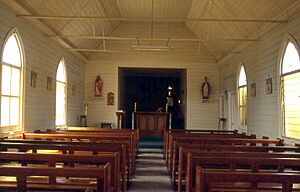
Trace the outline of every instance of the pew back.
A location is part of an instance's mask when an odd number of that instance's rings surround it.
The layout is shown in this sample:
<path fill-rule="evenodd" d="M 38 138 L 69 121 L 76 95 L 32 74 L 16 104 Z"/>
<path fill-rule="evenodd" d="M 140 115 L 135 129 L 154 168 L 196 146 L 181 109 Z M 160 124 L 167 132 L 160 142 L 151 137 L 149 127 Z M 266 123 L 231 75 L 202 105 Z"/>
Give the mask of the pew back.
<path fill-rule="evenodd" d="M 67 183 L 62 184 L 50 179 L 48 183 L 40 183 L 35 180 L 35 183 L 28 182 L 28 176 L 45 176 L 54 178 L 61 177 L 68 177 L 91 178 L 95 178 L 97 182 L 96 187 L 97 191 L 110 192 L 110 174 L 111 176 L 110 169 L 110 165 L 109 163 L 105 165 L 93 168 L 65 168 L 43 167 L 14 167 L 8 166 L 4 167 L 0 167 L 0 176 L 11 176 L 16 177 L 16 183 L 11 182 L 4 184 L 6 183 L 1 182 L 0 187 L 5 189 L 9 188 L 13 188 L 21 192 L 25 192 L 29 189 L 42 190 L 50 190 L 57 189 L 61 190 L 63 189 L 68 190 L 85 189 L 91 186 L 89 182 L 85 185 L 81 184 L 76 186 L 76 183 L 67 184 Z"/>
<path fill-rule="evenodd" d="M 300 158 L 275 158 L 255 157 L 251 156 L 245 157 L 232 157 L 226 156 L 228 157 L 212 156 L 208 157 L 202 156 L 193 156 L 192 154 L 188 154 L 188 162 L 192 167 L 187 169 L 186 180 L 186 191 L 189 192 L 194 191 L 195 187 L 195 181 L 194 179 L 196 175 L 195 171 L 197 166 L 201 166 L 202 168 L 209 169 L 214 169 L 231 171 L 242 170 L 250 172 L 289 172 L 287 171 L 295 172 L 295 171 L 299 173 Z"/>
<path fill-rule="evenodd" d="M 96 155 L 101 152 L 117 152 L 120 154 L 121 162 L 122 191 L 126 191 L 126 187 L 129 180 L 129 176 L 127 171 L 129 167 L 127 155 L 127 150 L 125 145 L 121 144 L 96 143 L 93 143 L 93 146 L 88 143 L 63 142 L 40 141 L 22 142 L 22 140 L 18 140 L 18 142 L 9 141 L 5 142 L 0 142 L 0 151 L 10 151 L 27 152 L 38 153 L 46 151 L 49 152 L 58 152 L 62 154 L 82 154 L 82 152 L 90 154 Z"/>
<path fill-rule="evenodd" d="M 96 155 L 76 155 L 54 154 L 32 154 L 20 152 L 0 152 L 0 158 L 1 166 L 13 165 L 16 166 L 37 166 L 41 167 L 45 166 L 52 167 L 86 167 L 84 166 L 95 167 L 108 163 L 110 163 L 111 167 L 111 188 L 115 191 L 119 192 L 121 188 L 120 171 L 120 154 L 117 152 L 111 153 L 113 152 L 107 153 L 109 152 L 103 153 L 99 153 Z"/>
<path fill-rule="evenodd" d="M 300 174 L 286 173 L 255 173 L 235 171 L 231 172 L 225 171 L 218 171 L 208 170 L 202 169 L 199 165 L 196 169 L 196 190 L 194 191 L 201 192 L 210 192 L 215 191 L 213 192 L 229 191 L 242 192 L 249 191 L 264 192 L 268 191 L 285 192 L 300 191 L 299 185 L 296 186 L 292 184 L 300 184 Z M 241 182 L 248 183 L 248 185 L 241 186 Z M 218 187 L 218 183 L 222 183 L 222 185 Z M 255 185 L 260 182 L 259 186 Z M 279 186 L 273 184 L 281 184 Z M 237 182 L 239 185 L 237 186 Z"/>

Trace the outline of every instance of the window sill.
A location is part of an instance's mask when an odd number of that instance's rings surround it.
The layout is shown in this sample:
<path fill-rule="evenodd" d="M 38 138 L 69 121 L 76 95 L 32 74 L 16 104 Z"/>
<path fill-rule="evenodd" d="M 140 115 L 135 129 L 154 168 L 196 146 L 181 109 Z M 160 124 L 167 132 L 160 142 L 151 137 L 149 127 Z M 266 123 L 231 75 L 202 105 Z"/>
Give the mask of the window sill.
<path fill-rule="evenodd" d="M 0 138 L 15 138 L 15 137 L 20 135 L 21 133 L 22 135 L 22 131 L 5 131 L 7 132 L 3 132 L 0 134 Z"/>
<path fill-rule="evenodd" d="M 54 127 L 57 129 L 55 130 L 67 130 L 68 128 L 69 127 L 65 125 L 62 125 Z"/>
<path fill-rule="evenodd" d="M 284 136 L 282 136 L 282 139 L 284 139 L 284 142 L 286 145 L 295 146 L 296 142 L 298 144 L 300 144 L 300 139 L 293 138 Z"/>

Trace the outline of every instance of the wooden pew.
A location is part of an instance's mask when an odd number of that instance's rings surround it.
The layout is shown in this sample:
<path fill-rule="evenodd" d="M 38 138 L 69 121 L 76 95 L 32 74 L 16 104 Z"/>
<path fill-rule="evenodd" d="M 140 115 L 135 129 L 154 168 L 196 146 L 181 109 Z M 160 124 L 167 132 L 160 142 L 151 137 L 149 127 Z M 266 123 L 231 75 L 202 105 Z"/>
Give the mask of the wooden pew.
<path fill-rule="evenodd" d="M 136 142 L 136 140 L 135 135 L 133 131 L 120 133 L 116 132 L 87 132 L 71 131 L 57 132 L 56 131 L 49 133 L 50 132 L 29 133 L 23 133 L 23 134 L 19 136 L 19 138 L 26 139 L 37 139 L 58 140 L 78 141 L 99 142 L 102 140 L 119 141 L 129 141 L 129 150 L 131 164 L 134 164 L 136 156 L 136 154 L 138 146 Z"/>
<path fill-rule="evenodd" d="M 276 155 L 283 157 L 300 157 L 300 148 L 296 147 L 278 146 L 240 146 L 218 145 L 198 145 L 194 144 L 178 143 L 179 152 L 178 159 L 173 161 L 173 167 L 174 173 L 172 173 L 172 180 L 175 184 L 177 178 L 177 186 L 180 190 L 182 185 L 182 181 L 186 172 L 187 156 L 188 152 L 191 152 L 192 154 L 199 155 L 203 154 L 207 156 L 211 154 L 220 153 L 220 155 L 235 155 L 232 153 L 244 154 L 241 152 L 262 153 L 271 153 L 275 156 Z M 178 176 L 176 179 L 176 174 L 178 171 Z"/>
<path fill-rule="evenodd" d="M 89 127 L 68 127 L 68 129 L 50 130 L 44 131 L 36 130 L 35 133 L 44 134 L 67 134 L 74 135 L 89 134 L 101 136 L 108 139 L 107 136 L 113 136 L 116 138 L 113 140 L 111 140 L 111 137 L 109 141 L 113 143 L 117 143 L 124 142 L 123 138 L 119 137 L 120 136 L 129 135 L 131 136 L 130 143 L 128 144 L 132 151 L 131 156 L 132 156 L 130 164 L 132 164 L 130 172 L 130 176 L 133 176 L 135 166 L 135 162 L 137 155 L 138 151 L 139 135 L 139 130 L 123 129 L 100 128 Z M 100 142 L 103 140 L 99 140 L 96 142 Z"/>
<path fill-rule="evenodd" d="M 171 174 L 172 179 L 173 181 L 175 176 L 176 170 L 173 168 L 176 167 L 178 160 L 178 156 L 179 150 L 178 143 L 187 143 L 187 140 L 179 142 L 177 138 L 185 138 L 189 137 L 193 138 L 193 137 L 197 138 L 197 140 L 192 143 L 197 143 L 198 141 L 198 138 L 212 138 L 210 139 L 217 138 L 246 138 L 255 139 L 256 136 L 255 135 L 251 135 L 249 136 L 245 134 L 240 135 L 238 134 L 233 135 L 231 134 L 224 134 L 226 135 L 220 134 L 213 134 L 215 135 L 209 134 L 211 135 L 204 134 L 198 135 L 200 134 L 183 134 L 177 135 L 179 134 L 174 134 L 170 136 L 170 142 L 174 143 L 173 144 L 169 144 L 171 149 L 170 148 L 171 152 L 168 153 L 168 155 L 170 159 L 168 160 L 167 158 L 168 170 L 169 170 Z M 188 144 L 190 144 L 193 142 L 189 141 Z M 200 143 L 201 145 L 202 141 L 200 141 Z"/>
<path fill-rule="evenodd" d="M 177 157 L 173 157 L 173 154 L 177 155 L 178 151 L 178 146 L 177 148 L 176 142 L 185 142 L 190 144 L 195 143 L 202 145 L 214 144 L 227 145 L 251 145 L 255 146 L 260 145 L 268 145 L 272 144 L 278 146 L 283 145 L 283 141 L 278 139 L 272 139 L 274 140 L 268 139 L 257 139 L 241 138 L 237 138 L 217 137 L 210 138 L 208 137 L 179 137 L 174 137 L 173 135 L 173 139 L 170 139 L 169 153 L 168 155 L 169 157 L 167 163 L 169 171 L 172 173 L 172 162 L 174 158 L 177 159 L 175 158 Z"/>
<path fill-rule="evenodd" d="M 224 157 L 216 156 L 194 156 L 189 153 L 188 156 L 188 164 L 190 165 L 187 170 L 186 179 L 186 191 L 189 192 L 194 191 L 195 187 L 195 181 L 194 179 L 196 175 L 195 171 L 197 166 L 201 166 L 202 168 L 227 170 L 228 171 L 232 171 L 241 170 L 251 172 L 293 172 L 295 171 L 290 169 L 293 168 L 299 172 L 300 158 L 268 158 L 263 156 L 263 154 L 259 157 L 255 157 L 250 152 L 249 156 L 239 157 L 232 157 L 228 156 Z"/>
<path fill-rule="evenodd" d="M 48 130 L 44 131 L 38 130 L 35 131 L 35 133 L 68 133 L 72 132 L 76 133 L 80 132 L 95 133 L 111 133 L 120 134 L 129 133 L 133 134 L 134 139 L 136 144 L 136 154 L 138 150 L 139 138 L 139 129 L 118 129 L 106 128 L 88 127 L 67 127 L 67 129 L 63 128 L 64 129 Z"/>
<path fill-rule="evenodd" d="M 127 161 L 126 162 L 125 164 L 128 164 L 124 167 L 127 169 L 128 169 L 128 175 L 133 172 L 134 168 L 135 167 L 129 167 L 134 165 L 129 164 L 129 156 L 127 152 L 129 147 L 129 142 L 127 141 L 122 141 L 114 140 L 116 141 L 106 140 L 100 140 L 96 143 L 98 144 L 93 143 L 93 146 L 100 144 L 104 145 L 105 146 L 101 147 L 102 150 L 107 151 L 106 146 L 109 148 L 113 145 L 118 145 L 120 146 L 112 147 L 113 151 L 116 147 L 118 148 L 122 145 L 124 145 L 123 148 L 125 148 L 121 155 L 121 160 L 123 156 L 124 157 L 122 161 L 123 162 Z M 67 145 L 65 144 L 72 145 L 80 145 L 89 144 L 86 142 L 69 142 L 65 141 L 47 140 L 43 140 L 23 139 L 3 139 L 1 140 L 5 142 L 16 143 L 26 143 L 45 144 L 58 144 Z M 72 150 L 68 150 L 70 151 L 67 153 L 73 154 Z M 95 151 L 92 153 L 96 153 Z M 129 175 L 128 178 L 129 180 Z"/>
<path fill-rule="evenodd" d="M 187 138 L 192 138 L 192 140 L 190 141 L 197 140 L 197 138 L 241 138 L 254 139 L 257 137 L 254 135 L 239 134 L 225 133 L 216 133 L 212 134 L 208 133 L 203 133 L 199 132 L 201 133 L 175 133 L 169 134 L 168 138 L 168 142 L 166 144 L 166 156 L 165 156 L 167 163 L 169 162 L 170 158 L 171 155 L 169 154 L 173 152 L 174 142 L 175 141 L 179 139 L 187 140 Z"/>
<path fill-rule="evenodd" d="M 0 182 L 0 189 L 15 189 L 19 192 L 25 192 L 28 190 L 70 190 L 74 191 L 79 190 L 83 190 L 91 186 L 89 182 L 84 185 L 83 183 L 77 184 L 73 182 L 69 184 L 65 183 L 59 183 L 58 181 L 50 179 L 47 183 L 39 183 L 38 181 L 32 182 L 28 182 L 30 176 L 47 176 L 52 178 L 61 177 L 68 177 L 91 178 L 95 178 L 97 183 L 96 182 L 96 187 L 97 191 L 110 192 L 110 174 L 110 164 L 105 164 L 107 165 L 91 168 L 65 168 L 43 167 L 14 167 L 8 166 L 4 167 L 0 167 L 0 176 L 12 176 L 16 177 L 16 182 Z"/>
<path fill-rule="evenodd" d="M 112 191 L 118 192 L 121 190 L 120 167 L 120 154 L 117 152 L 103 153 L 99 153 L 96 155 L 77 155 L 55 154 L 32 154 L 20 152 L 0 152 L 0 160 L 1 166 L 6 166 L 12 163 L 16 166 L 20 165 L 21 166 L 28 166 L 33 164 L 33 166 L 39 165 L 39 167 L 43 166 L 54 167 L 63 165 L 63 167 L 75 167 L 88 166 L 92 166 L 96 167 L 103 164 L 110 163 L 111 167 L 111 187 Z M 50 178 L 53 179 L 55 178 Z"/>
<path fill-rule="evenodd" d="M 300 184 L 300 174 L 288 173 L 256 173 L 236 171 L 222 171 L 210 170 L 202 169 L 199 165 L 196 169 L 196 192 L 221 192 L 228 191 L 243 192 L 248 191 L 255 192 L 264 192 L 268 191 L 277 192 L 285 192 L 300 191 L 299 185 L 296 186 L 292 184 Z M 241 182 L 248 183 L 248 185 L 241 186 Z M 257 183 L 261 184 L 255 188 L 252 187 Z M 233 184 L 239 182 L 240 186 L 235 185 Z M 223 186 L 216 184 L 221 182 Z M 227 187 L 224 186 L 227 182 Z M 279 184 L 280 186 L 276 185 L 273 184 Z M 273 185 L 270 185 L 271 182 Z"/>
<path fill-rule="evenodd" d="M 89 127 L 67 127 L 67 129 L 58 129 L 55 131 L 66 131 L 64 130 L 71 131 L 76 131 L 83 132 L 81 131 L 90 132 L 111 132 L 120 133 L 127 132 L 131 132 L 135 134 L 135 137 L 138 144 L 139 142 L 139 135 L 140 137 L 139 129 L 119 129 L 105 128 Z"/>
<path fill-rule="evenodd" d="M 129 142 L 129 148 L 128 150 L 130 158 L 130 162 L 129 163 L 134 167 L 135 160 L 137 151 L 137 146 L 138 148 L 136 141 L 132 132 L 126 133 L 119 133 L 119 134 L 112 132 L 107 132 L 103 133 L 97 132 L 98 133 L 92 132 L 66 132 L 62 133 L 56 132 L 52 133 L 43 132 L 39 133 L 24 133 L 17 138 L 28 139 L 38 139 L 51 140 L 78 141 L 97 142 L 101 142 L 101 140 L 108 140 L 112 142 L 120 141 Z M 133 175 L 133 173 L 130 174 Z"/>
<path fill-rule="evenodd" d="M 129 176 L 132 177 L 134 172 L 136 153 L 135 155 L 136 144 L 134 140 L 133 136 L 131 133 L 118 135 L 114 133 L 102 133 L 104 134 L 96 133 L 98 134 L 90 133 L 84 133 L 79 132 L 75 133 L 43 133 L 24 133 L 18 138 L 27 139 L 38 139 L 51 140 L 70 141 L 74 141 L 99 143 L 103 142 L 116 143 L 125 142 L 123 143 L 130 146 L 128 146 L 129 162 Z"/>
<path fill-rule="evenodd" d="M 176 129 L 164 129 L 163 134 L 163 140 L 164 146 L 163 144 L 164 157 L 166 157 L 167 149 L 169 141 L 169 138 L 170 134 L 175 133 L 189 133 L 206 134 L 238 134 L 238 131 L 236 130 L 232 130 L 228 131 L 224 130 L 194 130 Z"/>
<path fill-rule="evenodd" d="M 129 176 L 126 172 L 128 167 L 128 163 L 127 150 L 125 145 L 121 144 L 96 143 L 93 143 L 93 146 L 88 143 L 63 142 L 47 141 L 33 141 L 30 143 L 28 139 L 26 142 L 22 142 L 22 140 L 16 140 L 19 142 L 15 142 L 11 140 L 6 141 L 8 142 L 0 142 L 0 151 L 11 151 L 26 152 L 39 153 L 39 151 L 45 150 L 57 152 L 57 151 L 63 154 L 82 154 L 82 152 L 91 154 L 96 155 L 101 152 L 116 152 L 120 153 L 121 163 L 122 190 L 126 192 L 127 185 L 129 182 Z"/>

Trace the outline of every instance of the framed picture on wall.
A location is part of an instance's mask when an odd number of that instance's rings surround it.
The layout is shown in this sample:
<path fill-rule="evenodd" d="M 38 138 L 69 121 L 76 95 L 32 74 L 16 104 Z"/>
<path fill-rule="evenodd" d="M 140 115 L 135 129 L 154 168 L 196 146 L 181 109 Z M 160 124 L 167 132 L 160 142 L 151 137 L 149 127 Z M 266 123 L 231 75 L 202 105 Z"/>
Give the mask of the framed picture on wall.
<path fill-rule="evenodd" d="M 114 105 L 114 93 L 110 92 L 108 93 L 107 94 L 107 105 Z"/>
<path fill-rule="evenodd" d="M 266 79 L 265 89 L 266 95 L 272 94 L 273 90 L 272 89 L 272 78 L 267 78 L 269 79 Z"/>
<path fill-rule="evenodd" d="M 52 84 L 52 78 L 48 76 L 47 79 L 47 90 L 51 91 L 53 88 L 53 84 L 52 86 L 53 82 Z"/>
<path fill-rule="evenodd" d="M 37 72 L 33 71 L 31 71 L 31 76 L 30 83 L 31 87 L 36 88 L 37 86 Z"/>
<path fill-rule="evenodd" d="M 251 90 L 250 88 L 251 92 L 251 96 L 253 97 L 256 97 L 256 83 L 251 83 Z"/>

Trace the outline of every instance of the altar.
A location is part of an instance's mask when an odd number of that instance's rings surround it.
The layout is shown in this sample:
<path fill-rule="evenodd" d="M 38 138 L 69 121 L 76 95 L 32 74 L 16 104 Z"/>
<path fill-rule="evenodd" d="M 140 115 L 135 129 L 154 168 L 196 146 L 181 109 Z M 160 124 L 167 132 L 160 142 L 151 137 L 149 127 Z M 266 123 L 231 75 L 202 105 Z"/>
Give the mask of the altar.
<path fill-rule="evenodd" d="M 165 128 L 169 128 L 170 122 L 170 113 L 164 112 L 134 112 L 133 115 L 133 124 L 135 129 L 139 129 L 141 135 L 153 135 L 157 136 L 158 135 L 162 135 Z"/>

